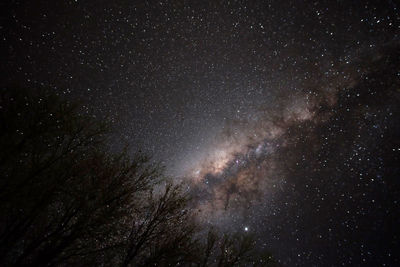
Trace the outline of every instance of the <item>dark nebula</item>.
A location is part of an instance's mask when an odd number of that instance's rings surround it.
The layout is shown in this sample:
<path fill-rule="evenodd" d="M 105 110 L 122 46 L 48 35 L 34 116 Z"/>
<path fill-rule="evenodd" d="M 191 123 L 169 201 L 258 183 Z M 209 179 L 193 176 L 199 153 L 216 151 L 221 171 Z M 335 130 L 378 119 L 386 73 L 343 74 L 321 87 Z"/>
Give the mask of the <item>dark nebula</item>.
<path fill-rule="evenodd" d="M 39 86 L 53 88 L 56 93 L 84 104 L 83 110 L 100 118 L 109 117 L 117 129 L 111 144 L 116 150 L 128 143 L 134 149 L 140 148 L 164 163 L 170 175 L 187 184 L 200 222 L 227 231 L 244 231 L 254 233 L 259 247 L 266 248 L 285 266 L 400 266 L 400 158 L 400 6 L 392 1 L 160 1 L 13 1 L 2 9 L 3 55 L 1 86 L 16 84 L 29 87 Z"/>

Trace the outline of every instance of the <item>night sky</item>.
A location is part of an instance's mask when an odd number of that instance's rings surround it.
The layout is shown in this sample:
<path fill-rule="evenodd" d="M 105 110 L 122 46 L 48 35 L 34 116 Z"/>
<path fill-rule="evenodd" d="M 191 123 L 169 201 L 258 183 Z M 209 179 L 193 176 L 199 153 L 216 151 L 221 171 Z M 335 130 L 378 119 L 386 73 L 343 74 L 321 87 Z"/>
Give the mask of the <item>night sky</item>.
<path fill-rule="evenodd" d="M 400 5 L 392 1 L 77 1 L 12 1 L 1 6 L 1 43 L 2 49 L 1 86 L 45 87 L 53 89 L 55 93 L 84 105 L 81 112 L 111 120 L 115 132 L 109 146 L 117 150 L 129 144 L 132 150 L 141 149 L 165 165 L 168 174 L 185 183 L 192 196 L 198 219 L 203 225 L 213 225 L 224 231 L 241 231 L 256 234 L 258 247 L 268 249 L 284 266 L 394 266 L 400 264 L 400 158 Z"/>

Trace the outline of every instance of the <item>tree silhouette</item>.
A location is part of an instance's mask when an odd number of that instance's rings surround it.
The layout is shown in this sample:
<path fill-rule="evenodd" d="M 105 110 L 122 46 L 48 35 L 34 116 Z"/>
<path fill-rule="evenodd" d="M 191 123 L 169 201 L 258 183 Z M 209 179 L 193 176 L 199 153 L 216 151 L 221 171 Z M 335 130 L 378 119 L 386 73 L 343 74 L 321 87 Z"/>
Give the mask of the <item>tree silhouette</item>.
<path fill-rule="evenodd" d="M 232 236 L 218 237 L 218 233 L 210 232 L 205 245 L 201 237 L 202 229 L 196 225 L 192 212 L 187 207 L 188 198 L 181 185 L 174 185 L 163 173 L 163 169 L 140 152 L 131 158 L 125 150 L 119 153 L 111 153 L 107 147 L 109 128 L 107 124 L 80 113 L 78 106 L 62 100 L 46 89 L 28 90 L 21 88 L 2 88 L 0 96 L 0 191 L 0 266 L 100 265 L 105 266 L 174 266 L 178 265 L 205 266 L 230 266 L 253 262 L 246 258 L 253 249 L 254 242 L 248 237 Z"/>

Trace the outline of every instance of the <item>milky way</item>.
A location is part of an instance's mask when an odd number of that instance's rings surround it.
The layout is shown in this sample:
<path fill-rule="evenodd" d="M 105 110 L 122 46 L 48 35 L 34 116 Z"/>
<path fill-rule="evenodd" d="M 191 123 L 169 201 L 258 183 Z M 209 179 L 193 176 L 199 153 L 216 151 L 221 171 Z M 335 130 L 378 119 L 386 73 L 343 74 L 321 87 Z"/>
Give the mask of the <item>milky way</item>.
<path fill-rule="evenodd" d="M 400 24 L 399 5 L 394 1 L 176 1 L 74 1 L 11 1 L 4 6 L 1 23 L 3 60 L 1 86 L 48 87 L 62 97 L 82 104 L 82 113 L 111 121 L 115 132 L 109 146 L 116 152 L 128 144 L 133 152 L 140 149 L 167 167 L 165 172 L 177 182 L 183 182 L 191 193 L 193 209 L 202 225 L 210 225 L 231 233 L 239 231 L 256 237 L 257 247 L 270 251 L 283 266 L 390 266 L 399 265 L 400 218 L 399 152 Z"/>
<path fill-rule="evenodd" d="M 270 236 L 269 243 L 282 239 L 282 227 L 289 227 L 293 231 L 288 239 L 304 248 L 302 241 L 298 236 L 317 233 L 310 243 L 322 244 L 321 240 L 336 240 L 333 228 L 329 227 L 340 213 L 337 209 L 343 209 L 350 217 L 341 223 L 353 230 L 362 227 L 363 221 L 371 211 L 371 207 L 366 208 L 361 205 L 372 204 L 386 213 L 395 212 L 390 202 L 377 203 L 374 198 L 393 197 L 398 188 L 387 188 L 395 177 L 383 181 L 383 172 L 387 171 L 395 175 L 397 168 L 383 171 L 383 153 L 376 145 L 380 144 L 393 145 L 392 152 L 396 153 L 399 149 L 389 137 L 384 138 L 388 125 L 382 126 L 381 119 L 394 122 L 380 111 L 383 102 L 389 115 L 398 114 L 399 89 L 399 61 L 398 44 L 389 44 L 380 51 L 367 52 L 354 62 L 340 66 L 333 76 L 322 80 L 313 80 L 318 84 L 314 89 L 306 88 L 300 93 L 280 99 L 278 107 L 271 109 L 263 107 L 243 120 L 237 120 L 225 126 L 205 155 L 192 165 L 186 175 L 195 197 L 194 205 L 200 221 L 227 230 L 241 229 L 255 233 Z M 315 221 L 304 225 L 310 218 L 304 215 L 311 211 Z M 258 239 L 262 246 L 268 246 L 268 238 Z M 303 254 L 298 254 L 299 259 L 308 256 Z M 345 122 L 346 126 L 340 126 L 340 121 Z M 393 164 L 393 158 L 386 163 Z M 391 134 L 398 134 L 395 129 Z M 360 247 L 367 246 L 361 242 Z M 259 226 L 266 223 L 267 227 Z"/>
<path fill-rule="evenodd" d="M 279 154 L 282 147 L 290 146 L 287 139 L 289 130 L 294 127 L 300 127 L 307 123 L 317 126 L 321 123 L 325 123 L 332 115 L 333 108 L 338 105 L 337 100 L 339 92 L 344 89 L 350 90 L 357 85 L 362 76 L 368 74 L 365 70 L 361 73 L 353 73 L 357 63 L 344 65 L 337 63 L 337 70 L 330 69 L 333 74 L 320 80 L 314 79 L 313 82 L 318 84 L 313 88 L 301 88 L 293 95 L 285 96 L 274 101 L 279 104 L 272 108 L 261 106 L 254 112 L 243 119 L 232 120 L 224 126 L 222 131 L 216 135 L 214 142 L 203 156 L 195 161 L 185 173 L 186 178 L 193 182 L 196 191 L 207 192 L 209 199 L 203 204 L 212 206 L 205 208 L 212 213 L 219 209 L 227 210 L 231 201 L 240 202 L 243 198 L 248 201 L 259 196 L 273 194 L 277 184 L 284 182 L 284 178 L 277 179 L 277 172 L 282 171 L 277 169 L 277 158 L 275 154 Z M 205 217 L 210 221 L 210 214 L 206 214 Z M 363 64 L 373 64 L 373 62 L 363 62 Z M 202 203 L 205 195 L 201 195 Z"/>

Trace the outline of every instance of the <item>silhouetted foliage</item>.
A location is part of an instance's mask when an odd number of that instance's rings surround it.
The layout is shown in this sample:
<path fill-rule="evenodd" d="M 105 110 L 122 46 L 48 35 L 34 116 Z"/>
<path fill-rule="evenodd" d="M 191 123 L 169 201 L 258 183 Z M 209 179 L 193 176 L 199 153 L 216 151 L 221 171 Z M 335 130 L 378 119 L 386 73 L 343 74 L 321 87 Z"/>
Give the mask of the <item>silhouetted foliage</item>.
<path fill-rule="evenodd" d="M 255 239 L 252 235 L 247 233 L 243 234 L 236 233 L 232 234 L 218 234 L 214 229 L 210 229 L 207 235 L 205 245 L 202 246 L 203 253 L 201 253 L 202 257 L 200 266 L 278 266 L 270 253 L 257 250 L 256 246 Z"/>
<path fill-rule="evenodd" d="M 139 153 L 130 159 L 127 152 L 111 153 L 106 147 L 108 128 L 106 124 L 80 114 L 76 105 L 61 100 L 48 90 L 26 90 L 19 88 L 3 89 L 0 96 L 0 247 L 0 266 L 68 266 L 73 265 L 86 266 L 91 265 L 114 266 L 167 266 L 184 265 L 197 266 L 261 265 L 266 262 L 258 259 L 252 254 L 254 243 L 250 236 L 221 236 L 211 230 L 204 245 L 201 236 L 202 230 L 196 224 L 187 204 L 188 198 L 180 185 L 175 185 L 164 176 L 162 168 L 150 162 L 149 158 Z"/>

